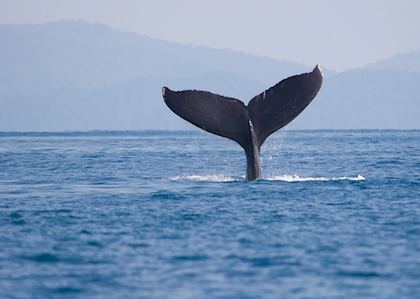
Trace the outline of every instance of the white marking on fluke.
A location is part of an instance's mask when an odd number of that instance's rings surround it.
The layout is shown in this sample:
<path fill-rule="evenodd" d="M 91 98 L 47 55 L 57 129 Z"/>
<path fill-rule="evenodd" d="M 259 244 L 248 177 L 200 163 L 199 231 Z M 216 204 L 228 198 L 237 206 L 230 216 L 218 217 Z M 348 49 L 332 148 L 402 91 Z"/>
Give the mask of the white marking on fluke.
<path fill-rule="evenodd" d="M 316 68 L 317 69 L 318 69 L 322 77 L 324 76 L 323 71 L 319 63 L 318 65 L 317 63 Z"/>
<path fill-rule="evenodd" d="M 163 87 L 161 88 L 162 92 L 162 96 L 165 97 L 166 87 Z"/>

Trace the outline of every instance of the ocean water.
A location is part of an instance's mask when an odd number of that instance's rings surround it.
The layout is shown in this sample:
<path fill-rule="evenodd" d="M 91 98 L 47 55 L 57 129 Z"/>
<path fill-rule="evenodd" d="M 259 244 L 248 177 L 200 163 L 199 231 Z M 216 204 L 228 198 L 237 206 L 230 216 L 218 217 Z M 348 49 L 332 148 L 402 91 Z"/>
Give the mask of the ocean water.
<path fill-rule="evenodd" d="M 270 137 L 262 148 L 263 179 L 251 182 L 244 180 L 245 158 L 241 148 L 233 142 L 204 132 L 126 132 L 0 133 L 0 298 L 420 298 L 420 131 L 364 130 L 358 131 L 281 131 Z"/>

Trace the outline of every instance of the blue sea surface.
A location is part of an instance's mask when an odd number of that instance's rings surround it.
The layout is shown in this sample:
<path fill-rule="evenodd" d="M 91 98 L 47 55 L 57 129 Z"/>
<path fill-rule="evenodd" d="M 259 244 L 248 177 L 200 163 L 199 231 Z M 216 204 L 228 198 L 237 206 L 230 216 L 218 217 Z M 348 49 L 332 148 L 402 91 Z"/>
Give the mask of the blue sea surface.
<path fill-rule="evenodd" d="M 28 133 L 0 132 L 0 298 L 420 298 L 420 131 L 367 130 L 329 131 L 280 131 L 269 138 L 262 149 L 263 179 L 249 182 L 244 179 L 246 163 L 243 151 L 235 142 L 202 132 L 100 132 Z"/>

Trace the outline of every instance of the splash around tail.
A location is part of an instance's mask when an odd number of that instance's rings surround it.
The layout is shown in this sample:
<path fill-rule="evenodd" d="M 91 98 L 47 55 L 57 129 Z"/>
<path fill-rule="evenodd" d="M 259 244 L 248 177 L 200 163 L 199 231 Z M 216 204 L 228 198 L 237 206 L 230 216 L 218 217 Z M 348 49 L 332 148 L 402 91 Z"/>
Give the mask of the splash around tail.
<path fill-rule="evenodd" d="M 323 182 L 346 181 L 364 181 L 367 179 L 361 175 L 354 176 L 328 177 L 305 177 L 296 175 L 289 175 L 285 174 L 287 175 L 272 176 L 265 178 L 261 178 L 260 181 L 277 182 L 295 183 L 314 182 Z M 223 183 L 240 182 L 244 180 L 244 177 L 235 177 L 223 175 L 188 175 L 184 176 L 176 176 L 168 178 L 173 181 L 193 181 L 200 182 Z"/>

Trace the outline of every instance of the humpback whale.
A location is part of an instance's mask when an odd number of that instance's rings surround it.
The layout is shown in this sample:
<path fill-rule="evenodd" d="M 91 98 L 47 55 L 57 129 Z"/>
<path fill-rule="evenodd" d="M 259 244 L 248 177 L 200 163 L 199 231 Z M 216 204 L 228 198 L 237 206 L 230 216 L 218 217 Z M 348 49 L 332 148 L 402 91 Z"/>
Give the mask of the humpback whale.
<path fill-rule="evenodd" d="M 162 93 L 165 103 L 174 113 L 196 126 L 206 131 L 235 141 L 244 149 L 247 161 L 246 180 L 260 179 L 262 175 L 260 157 L 260 149 L 267 137 L 290 122 L 299 115 L 316 96 L 322 85 L 323 75 L 321 68 L 318 64 L 311 72 L 293 76 L 285 79 L 251 99 L 247 105 L 237 99 L 223 96 L 200 90 L 192 90 L 174 91 L 162 86 Z"/>

